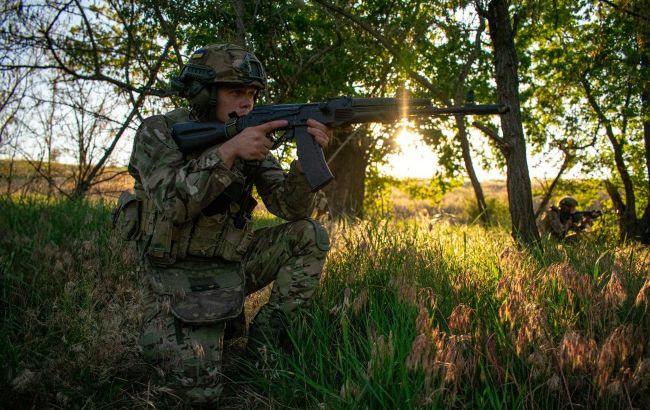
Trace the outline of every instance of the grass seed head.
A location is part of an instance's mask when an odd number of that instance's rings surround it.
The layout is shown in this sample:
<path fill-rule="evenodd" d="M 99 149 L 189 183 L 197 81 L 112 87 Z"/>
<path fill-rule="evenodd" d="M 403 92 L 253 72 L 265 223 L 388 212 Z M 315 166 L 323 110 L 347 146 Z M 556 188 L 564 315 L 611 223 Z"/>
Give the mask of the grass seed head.
<path fill-rule="evenodd" d="M 530 374 L 533 379 L 541 379 L 549 377 L 551 372 L 551 367 L 549 358 L 542 353 L 539 349 L 533 349 L 532 353 L 528 357 L 526 361 L 530 368 Z"/>
<path fill-rule="evenodd" d="M 605 389 L 608 389 L 608 384 L 615 378 L 616 374 L 614 373 L 616 369 L 625 368 L 625 364 L 629 361 L 641 356 L 644 350 L 644 338 L 641 330 L 632 325 L 619 325 L 605 341 L 602 346 L 598 355 L 596 371 L 594 377 L 597 385 L 600 389 L 602 394 Z"/>
<path fill-rule="evenodd" d="M 449 326 L 450 330 L 454 333 L 461 334 L 465 334 L 470 332 L 470 323 L 471 319 L 472 309 L 466 305 L 462 304 L 458 304 L 454 309 L 451 314 L 449 318 Z"/>
<path fill-rule="evenodd" d="M 369 297 L 368 296 L 368 289 L 364 287 L 357 295 L 355 299 L 352 304 L 352 311 L 354 315 L 358 316 L 365 307 L 367 305 Z"/>
<path fill-rule="evenodd" d="M 393 339 L 393 334 L 391 330 L 387 338 L 383 335 L 381 335 L 372 343 L 371 350 L 371 357 L 368 363 L 368 369 L 367 373 L 370 378 L 375 378 L 385 371 L 388 366 L 391 366 L 395 353 L 395 349 Z"/>
<path fill-rule="evenodd" d="M 593 368 L 595 365 L 597 354 L 597 348 L 596 343 L 593 339 L 587 340 L 575 331 L 570 330 L 566 332 L 560 345 L 560 362 L 563 367 L 575 371 L 587 371 Z"/>
<path fill-rule="evenodd" d="M 613 310 L 619 308 L 627 299 L 627 292 L 624 284 L 622 279 L 620 275 L 617 271 L 613 271 L 611 275 L 610 279 L 607 284 L 603 289 L 603 298 L 605 302 L 607 307 Z"/>
<path fill-rule="evenodd" d="M 635 306 L 639 307 L 643 306 L 642 305 L 647 307 L 650 303 L 650 279 L 647 279 L 637 295 L 637 296 L 635 300 Z"/>
<path fill-rule="evenodd" d="M 342 399 L 347 400 L 356 400 L 360 395 L 361 391 L 359 385 L 355 383 L 349 379 L 347 379 L 341 387 L 339 395 Z"/>
<path fill-rule="evenodd" d="M 38 373 L 33 372 L 28 369 L 23 369 L 18 376 L 17 376 L 11 381 L 11 385 L 14 390 L 20 392 L 26 391 L 36 384 L 38 380 Z"/>
<path fill-rule="evenodd" d="M 593 300 L 594 296 L 594 292 L 591 278 L 587 275 L 576 272 L 568 262 L 565 262 L 557 264 L 551 265 L 548 269 L 549 276 L 556 279 L 559 283 L 569 290 L 568 294 L 570 303 L 574 303 L 574 298 L 576 297 L 580 300 Z"/>
<path fill-rule="evenodd" d="M 641 389 L 645 389 L 650 387 L 650 358 L 645 358 L 641 360 L 640 359 L 632 376 L 632 385 Z"/>
<path fill-rule="evenodd" d="M 419 334 L 424 335 L 430 335 L 432 332 L 432 323 L 431 318 L 428 311 L 426 307 L 420 306 L 418 315 L 416 318 L 416 328 Z"/>
<path fill-rule="evenodd" d="M 426 369 L 431 364 L 430 361 L 432 350 L 431 336 L 427 334 L 421 334 L 416 336 L 412 343 L 410 353 L 406 361 L 406 366 L 408 370 L 415 371 L 419 369 Z"/>
<path fill-rule="evenodd" d="M 417 303 L 417 288 L 410 283 L 403 277 L 397 278 L 393 277 L 390 283 L 392 288 L 396 290 L 397 295 L 398 299 L 403 303 L 407 304 L 412 305 Z"/>
<path fill-rule="evenodd" d="M 557 374 L 553 374 L 548 380 L 546 384 L 550 391 L 556 392 L 560 392 L 562 384 L 561 379 Z"/>

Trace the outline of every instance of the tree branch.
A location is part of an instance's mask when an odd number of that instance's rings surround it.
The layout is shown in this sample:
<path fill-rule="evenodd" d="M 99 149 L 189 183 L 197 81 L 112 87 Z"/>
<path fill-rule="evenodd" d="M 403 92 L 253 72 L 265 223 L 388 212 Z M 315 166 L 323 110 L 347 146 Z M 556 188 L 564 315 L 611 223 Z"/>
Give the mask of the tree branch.
<path fill-rule="evenodd" d="M 101 170 L 120 139 L 128 127 L 133 118 L 139 110 L 142 103 L 143 103 L 145 96 L 144 94 L 139 94 L 138 98 L 131 111 L 118 131 L 109 147 L 105 151 L 102 157 L 89 174 L 86 180 L 87 188 Z M 160 56 L 151 73 L 147 82 L 147 86 L 151 85 L 157 79 L 157 74 L 171 47 L 171 41 L 168 41 L 164 48 L 163 52 Z"/>
<path fill-rule="evenodd" d="M 496 132 L 484 124 L 477 121 L 474 121 L 472 124 L 473 126 L 481 131 L 488 137 L 496 143 L 500 150 L 504 152 L 508 149 L 508 145 L 504 138 L 500 137 Z"/>
<path fill-rule="evenodd" d="M 646 15 L 645 16 L 638 13 L 632 10 L 623 7 L 616 4 L 611 1 L 607 0 L 598 0 L 610 6 L 616 10 L 635 17 L 648 21 L 650 21 L 650 17 Z"/>
<path fill-rule="evenodd" d="M 332 4 L 325 0 L 314 0 L 315 2 L 332 11 L 343 16 L 361 28 L 372 36 L 384 46 L 396 59 L 399 65 L 403 67 L 408 72 L 409 76 L 418 82 L 432 93 L 432 97 L 444 103 L 449 106 L 449 101 L 445 92 L 441 89 L 435 86 L 427 79 L 403 63 L 403 59 L 399 49 L 394 45 L 383 35 L 367 23 L 358 17 L 348 12 L 342 8 Z"/>
<path fill-rule="evenodd" d="M 568 167 L 571 161 L 575 157 L 567 150 L 563 150 L 564 154 L 565 154 L 563 162 L 557 174 L 548 188 L 545 193 L 540 203 L 538 208 L 535 212 L 535 219 L 537 219 L 540 215 L 546 208 L 552 196 L 553 192 L 561 177 Z"/>

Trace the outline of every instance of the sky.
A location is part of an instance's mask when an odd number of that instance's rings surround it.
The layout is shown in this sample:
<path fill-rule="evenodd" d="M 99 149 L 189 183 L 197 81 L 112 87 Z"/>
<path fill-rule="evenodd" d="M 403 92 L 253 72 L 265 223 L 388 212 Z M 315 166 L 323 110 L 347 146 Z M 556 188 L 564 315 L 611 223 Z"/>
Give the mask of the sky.
<path fill-rule="evenodd" d="M 431 148 L 424 143 L 420 135 L 404 129 L 395 137 L 401 152 L 388 156 L 388 163 L 380 168 L 380 172 L 400 178 L 416 178 L 429 179 L 433 176 L 437 162 L 436 155 Z M 559 168 L 559 158 L 545 158 L 533 155 L 528 152 L 528 163 L 531 178 L 554 178 Z M 474 161 L 475 169 L 479 180 L 506 180 L 505 170 L 487 170 L 481 167 L 480 161 Z M 475 141 L 481 141 L 485 143 L 486 137 L 477 132 L 470 131 L 470 137 Z"/>

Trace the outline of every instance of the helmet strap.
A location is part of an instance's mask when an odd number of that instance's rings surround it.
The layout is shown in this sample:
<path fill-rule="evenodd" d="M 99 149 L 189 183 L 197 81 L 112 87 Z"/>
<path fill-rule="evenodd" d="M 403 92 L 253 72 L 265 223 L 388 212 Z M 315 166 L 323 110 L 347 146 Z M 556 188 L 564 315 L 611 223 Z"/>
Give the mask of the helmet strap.
<path fill-rule="evenodd" d="M 206 119 L 209 121 L 217 121 L 216 114 L 216 108 L 218 103 L 218 99 L 217 97 L 218 93 L 217 91 L 218 89 L 216 84 L 209 84 L 205 86 L 209 92 L 209 97 L 207 107 Z"/>
<path fill-rule="evenodd" d="M 212 107 L 216 107 L 217 105 L 217 86 L 214 84 L 210 84 L 205 86 L 209 89 L 209 95 L 208 106 Z"/>

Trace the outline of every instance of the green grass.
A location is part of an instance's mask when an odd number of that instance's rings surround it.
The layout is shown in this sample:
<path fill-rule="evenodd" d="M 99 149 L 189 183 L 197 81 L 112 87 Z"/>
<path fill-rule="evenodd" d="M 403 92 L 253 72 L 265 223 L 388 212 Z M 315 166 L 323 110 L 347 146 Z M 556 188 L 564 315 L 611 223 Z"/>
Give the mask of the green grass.
<path fill-rule="evenodd" d="M 404 220 L 381 220 L 330 226 L 333 243 L 320 288 L 308 312 L 291 324 L 292 352 L 273 352 L 268 361 L 254 364 L 240 358 L 225 369 L 229 384 L 223 407 L 228 408 L 539 408 L 579 407 L 598 408 L 641 407 L 650 400 L 650 324 L 646 300 L 639 292 L 650 279 L 650 255 L 648 249 L 632 245 L 620 246 L 596 232 L 575 243 L 545 243 L 543 250 L 517 251 L 505 229 L 435 223 L 416 218 Z M 143 281 L 137 272 L 134 248 L 111 234 L 109 204 L 29 200 L 20 202 L 0 199 L 0 311 L 3 317 L 0 329 L 0 408 L 151 408 L 182 407 L 182 403 L 169 399 L 139 355 L 136 345 L 140 322 Z M 260 215 L 262 227 L 279 222 L 273 218 Z"/>
<path fill-rule="evenodd" d="M 3 198 L 0 202 L 0 229 L 3 233 L 0 250 L 1 292 L 0 304 L 3 317 L 0 333 L 0 355 L 3 377 L 0 398 L 3 403 L 23 403 L 27 407 L 49 403 L 65 407 L 71 403 L 82 403 L 101 395 L 100 402 L 111 403 L 121 395 L 122 386 L 133 384 L 131 372 L 139 360 L 133 344 L 139 313 L 139 279 L 135 271 L 133 250 L 112 236 L 110 230 L 110 214 L 107 204 L 52 202 L 33 199 L 17 203 Z"/>

